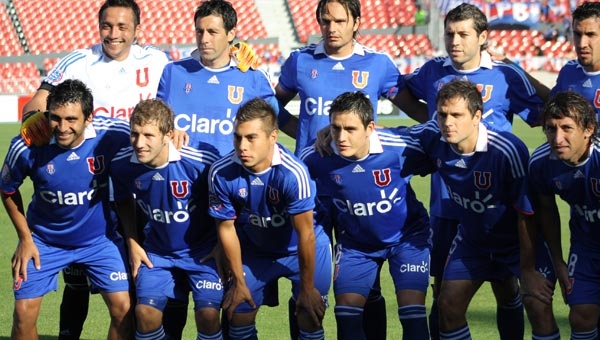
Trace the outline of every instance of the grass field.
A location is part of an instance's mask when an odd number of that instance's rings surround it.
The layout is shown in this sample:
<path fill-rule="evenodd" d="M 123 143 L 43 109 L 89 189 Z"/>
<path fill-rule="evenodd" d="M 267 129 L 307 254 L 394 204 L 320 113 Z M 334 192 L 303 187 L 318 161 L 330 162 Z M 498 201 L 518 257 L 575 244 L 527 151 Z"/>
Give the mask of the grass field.
<path fill-rule="evenodd" d="M 3 208 L 0 208 L 0 264 L 0 276 L 2 284 L 0 284 L 0 315 L 0 339 L 9 339 L 12 316 L 13 299 L 10 261 L 17 239 L 12 225 Z M 471 303 L 468 316 L 469 325 L 474 339 L 497 339 L 495 315 L 495 301 L 487 283 L 480 290 Z M 290 295 L 290 285 L 283 279 L 280 285 L 280 298 L 281 306 L 274 308 L 263 308 L 258 315 L 258 327 L 260 339 L 287 339 L 287 301 Z M 50 293 L 44 299 L 38 325 L 40 339 L 55 339 L 58 333 L 58 314 L 62 288 L 61 282 L 58 293 Z M 108 326 L 108 315 L 102 299 L 96 295 L 92 297 L 89 315 L 84 328 L 82 339 L 105 339 Z M 386 297 L 388 317 L 388 339 L 400 339 L 402 333 L 397 314 L 397 307 L 393 291 L 393 285 L 386 267 L 382 273 L 382 282 L 383 292 Z M 531 151 L 545 140 L 540 129 L 530 129 L 518 119 L 515 123 L 514 132 L 526 142 Z M 569 310 L 563 303 L 558 291 L 555 300 L 555 311 L 561 330 L 562 338 L 569 338 L 569 332 L 567 315 Z M 0 156 L 4 159 L 10 138 L 18 132 L 18 124 L 0 124 Z M 414 178 L 413 183 L 415 190 L 424 203 L 428 206 L 429 184 L 428 178 Z M 326 314 L 325 323 L 326 339 L 335 339 L 335 321 L 332 307 Z M 563 250 L 568 251 L 568 232 L 565 215 L 569 213 L 564 204 L 559 205 L 563 219 Z M 188 322 L 183 339 L 194 339 L 196 335 L 192 314 L 189 313 Z M 413 121 L 396 119 L 384 119 L 379 122 L 386 126 L 410 125 Z M 31 186 L 28 181 L 22 188 L 24 198 L 31 197 Z M 285 136 L 280 139 L 285 145 L 291 145 L 291 140 Z M 531 338 L 531 332 L 527 322 L 525 338 Z M 333 295 L 330 295 L 330 300 L 333 308 Z"/>

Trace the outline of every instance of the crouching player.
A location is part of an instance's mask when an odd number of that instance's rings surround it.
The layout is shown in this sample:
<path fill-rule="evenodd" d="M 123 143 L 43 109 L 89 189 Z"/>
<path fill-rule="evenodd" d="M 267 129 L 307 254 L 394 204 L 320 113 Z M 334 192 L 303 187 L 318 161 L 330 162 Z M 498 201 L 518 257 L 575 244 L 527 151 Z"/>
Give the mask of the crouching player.
<path fill-rule="evenodd" d="M 597 327 L 600 316 L 600 269 L 598 265 L 600 258 L 600 222 L 598 214 L 600 210 L 600 144 L 598 135 L 596 115 L 593 108 L 585 98 L 571 91 L 557 93 L 544 107 L 542 127 L 547 140 L 532 153 L 529 165 L 529 176 L 538 206 L 535 215 L 539 215 L 540 225 L 552 254 L 563 296 L 570 307 L 569 318 L 571 329 L 571 339 L 598 339 L 598 331 Z M 562 257 L 560 216 L 556 203 L 556 195 L 570 205 L 569 225 L 571 236 L 571 246 L 567 264 Z M 532 293 L 536 299 L 546 301 L 553 291 L 541 289 Z"/>
<path fill-rule="evenodd" d="M 418 201 L 409 183 L 411 176 L 403 175 L 404 162 L 423 160 L 420 164 L 433 170 L 431 163 L 418 148 L 402 143 L 400 138 L 383 130 L 374 131 L 373 105 L 363 92 L 347 92 L 335 98 L 330 107 L 330 129 L 334 154 L 323 158 L 311 147 L 304 150 L 301 155 L 317 185 L 319 201 L 326 206 L 332 217 L 336 238 L 336 266 L 334 280 L 334 290 L 336 302 L 335 313 L 337 324 L 337 339 L 367 339 L 362 323 L 364 307 L 381 265 L 385 260 L 389 261 L 389 268 L 395 287 L 399 318 L 403 328 L 403 339 L 429 339 L 425 305 L 425 297 L 429 280 L 429 265 L 430 235 L 428 215 L 422 203 Z"/>
<path fill-rule="evenodd" d="M 255 317 L 262 303 L 265 284 L 282 276 L 291 280 L 293 295 L 296 302 L 296 314 L 300 330 L 300 339 L 325 339 L 322 325 L 331 278 L 331 251 L 330 242 L 321 225 L 315 223 L 313 211 L 316 199 L 315 184 L 310 178 L 306 167 L 289 151 L 277 143 L 277 118 L 273 109 L 265 100 L 257 98 L 249 101 L 239 108 L 234 123 L 234 151 L 212 165 L 209 178 L 210 214 L 216 219 L 219 238 L 232 272 L 231 285 L 225 295 L 223 305 L 230 322 L 229 335 L 231 339 L 256 339 Z"/>
<path fill-rule="evenodd" d="M 481 94 L 472 83 L 462 80 L 454 80 L 443 86 L 436 97 L 437 120 L 409 128 L 400 128 L 396 131 L 404 138 L 406 143 L 420 147 L 435 165 L 460 213 L 460 225 L 445 266 L 439 299 L 441 339 L 471 339 L 466 317 L 466 311 L 473 296 L 485 281 L 493 281 L 500 289 L 496 297 L 499 306 L 497 318 L 515 325 L 523 325 L 523 314 L 509 312 L 520 307 L 519 287 L 514 278 L 520 276 L 520 238 L 526 237 L 528 216 L 534 214 L 527 190 L 527 173 L 528 151 L 524 143 L 510 132 L 495 132 L 486 128 L 481 122 L 483 105 Z M 543 308 L 527 308 L 533 328 L 540 329 L 540 323 L 552 333 L 548 338 L 553 340 L 559 336 L 551 311 Z M 523 327 L 512 329 L 500 329 L 500 339 L 515 339 L 523 337 Z M 552 268 L 550 257 L 540 257 L 536 262 L 535 266 Z M 549 278 L 553 280 L 553 271 Z"/>
<path fill-rule="evenodd" d="M 135 310 L 137 322 L 136 339 L 165 339 L 162 323 L 163 311 L 169 298 L 186 301 L 188 296 L 179 296 L 182 289 L 175 289 L 175 283 L 187 282 L 193 295 L 197 333 L 197 339 L 207 340 L 222 339 L 219 318 L 223 289 L 214 259 L 202 261 L 216 246 L 216 233 L 213 220 L 208 214 L 207 174 L 208 168 L 218 157 L 216 150 L 208 145 L 200 145 L 199 149 L 184 147 L 178 152 L 171 141 L 174 127 L 174 116 L 172 110 L 159 99 L 142 100 L 134 109 L 130 121 L 131 146 L 122 149 L 113 160 L 112 175 L 115 187 L 115 199 L 129 248 L 132 273 L 136 281 L 137 304 Z M 147 216 L 143 246 L 138 243 L 134 207 L 136 203 Z"/>
<path fill-rule="evenodd" d="M 28 147 L 20 136 L 12 140 L 2 171 L 1 189 L 4 206 L 16 229 L 19 241 L 12 259 L 15 301 L 12 334 L 12 339 L 33 339 L 38 337 L 36 324 L 43 297 L 47 292 L 57 289 L 59 271 L 72 264 L 77 264 L 85 271 L 94 288 L 100 291 L 108 307 L 111 318 L 108 339 L 129 339 L 131 326 L 129 284 L 123 246 L 120 238 L 108 238 L 107 234 L 116 231 L 116 220 L 109 207 L 109 177 L 110 163 L 117 151 L 128 144 L 128 128 L 125 122 L 103 117 L 93 117 L 93 99 L 91 91 L 79 80 L 67 80 L 52 89 L 48 95 L 46 107 L 53 138 L 48 145 Z M 19 188 L 26 176 L 30 177 L 33 183 L 34 192 L 26 217 Z"/>

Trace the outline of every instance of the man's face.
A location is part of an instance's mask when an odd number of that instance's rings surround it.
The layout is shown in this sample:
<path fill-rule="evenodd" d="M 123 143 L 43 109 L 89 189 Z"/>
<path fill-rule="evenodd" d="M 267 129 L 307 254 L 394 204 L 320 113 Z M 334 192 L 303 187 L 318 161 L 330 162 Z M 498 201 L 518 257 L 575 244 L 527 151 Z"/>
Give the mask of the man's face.
<path fill-rule="evenodd" d="M 600 71 L 600 18 L 596 17 L 591 17 L 579 21 L 575 21 L 573 29 L 573 41 L 578 60 L 587 72 L 595 72 Z"/>
<path fill-rule="evenodd" d="M 474 24 L 473 19 L 463 20 L 465 21 L 447 22 L 444 38 L 446 51 L 451 59 L 454 67 L 460 70 L 470 70 L 479 67 L 481 56 L 481 47 L 487 39 L 487 31 L 483 31 L 481 34 L 477 34 Z"/>
<path fill-rule="evenodd" d="M 262 172 L 270 167 L 273 153 L 278 134 L 278 130 L 274 130 L 270 133 L 267 133 L 263 122 L 259 119 L 252 120 L 235 124 L 234 139 L 234 147 L 236 154 L 244 166 L 251 171 L 255 173 Z"/>
<path fill-rule="evenodd" d="M 123 7 L 108 7 L 105 10 L 100 21 L 99 29 L 102 46 L 104 53 L 111 59 L 119 61 L 125 60 L 128 56 L 132 45 L 137 37 L 138 28 L 135 24 L 135 17 L 132 9 Z"/>
<path fill-rule="evenodd" d="M 171 133 L 165 134 L 161 133 L 156 119 L 154 121 L 146 123 L 142 125 L 134 124 L 130 127 L 130 135 L 131 143 L 138 159 L 142 163 L 151 167 L 158 167 L 167 163 L 168 159 L 169 142 L 171 138 Z"/>
<path fill-rule="evenodd" d="M 331 117 L 330 128 L 332 139 L 339 154 L 345 158 L 354 159 L 362 159 L 368 155 L 370 146 L 369 139 L 374 129 L 374 122 L 371 122 L 365 127 L 357 114 L 345 111 L 333 113 Z"/>
<path fill-rule="evenodd" d="M 456 97 L 445 101 L 438 106 L 437 111 L 437 119 L 442 135 L 449 144 L 453 145 L 455 149 L 461 153 L 469 153 L 475 150 L 478 134 L 478 125 L 481 119 L 481 112 L 478 110 L 473 116 L 469 110 L 467 102 L 464 98 Z"/>
<path fill-rule="evenodd" d="M 358 30 L 359 24 L 358 20 L 355 21 L 347 10 L 338 2 L 331 2 L 326 4 L 319 23 L 326 50 L 327 53 L 332 56 L 345 56 L 350 54 L 353 50 L 353 41 L 354 33 Z"/>
<path fill-rule="evenodd" d="M 79 146 L 84 140 L 84 132 L 86 127 L 92 120 L 92 115 L 85 119 L 80 103 L 68 103 L 60 106 L 50 107 L 49 114 L 50 125 L 57 144 L 61 147 L 67 149 L 73 148 Z"/>
<path fill-rule="evenodd" d="M 550 119 L 545 122 L 544 131 L 548 142 L 553 153 L 560 159 L 575 166 L 585 160 L 587 156 L 593 129 L 590 128 L 584 129 L 578 125 L 574 119 L 570 117 L 564 117 L 560 119 Z"/>
<path fill-rule="evenodd" d="M 228 64 L 230 60 L 230 43 L 235 37 L 235 28 L 228 32 L 226 32 L 222 16 L 210 15 L 205 17 L 199 17 L 195 23 L 196 39 L 197 47 L 201 57 L 202 64 L 208 67 L 215 68 L 221 68 Z"/>

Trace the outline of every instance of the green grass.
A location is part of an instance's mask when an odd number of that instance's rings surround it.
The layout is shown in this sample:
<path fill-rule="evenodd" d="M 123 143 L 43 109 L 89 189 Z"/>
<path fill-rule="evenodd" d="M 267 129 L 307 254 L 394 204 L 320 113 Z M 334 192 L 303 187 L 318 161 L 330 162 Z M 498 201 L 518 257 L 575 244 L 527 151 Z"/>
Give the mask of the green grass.
<path fill-rule="evenodd" d="M 0 276 L 2 284 L 0 284 L 0 296 L 4 302 L 0 303 L 0 326 L 0 340 L 10 337 L 10 326 L 12 322 L 13 295 L 11 290 L 12 284 L 10 265 L 10 259 L 17 241 L 14 229 L 3 208 L 0 208 L 0 241 L 3 246 L 0 249 Z M 485 284 L 471 302 L 468 314 L 468 319 L 473 338 L 478 339 L 497 339 L 495 315 L 495 302 L 488 284 Z M 281 305 L 275 308 L 263 307 L 258 316 L 258 327 L 260 339 L 288 339 L 287 312 L 287 301 L 290 295 L 290 286 L 286 280 L 281 280 L 279 292 Z M 55 339 L 58 333 L 58 314 L 62 291 L 62 279 L 60 279 L 59 291 L 45 296 L 38 322 L 38 329 L 41 339 Z M 99 295 L 93 295 L 90 305 L 90 311 L 84 329 L 82 339 L 98 339 L 105 338 L 109 320 L 105 306 Z M 398 318 L 393 285 L 386 266 L 382 274 L 382 282 L 383 292 L 387 302 L 388 339 L 400 339 L 402 333 Z M 540 129 L 531 129 L 519 120 L 515 120 L 514 132 L 526 142 L 531 151 L 545 140 Z M 555 300 L 555 311 L 561 330 L 561 338 L 569 338 L 568 315 L 568 309 L 563 303 L 558 291 Z M 0 156 L 4 158 L 11 137 L 18 132 L 18 124 L 0 124 Z M 327 339 L 335 339 L 336 326 L 333 311 L 333 295 L 330 294 L 331 308 L 327 311 L 324 323 Z M 413 185 L 418 195 L 428 206 L 429 178 L 414 178 Z M 564 204 L 559 203 L 563 220 L 563 250 L 568 251 L 568 229 L 565 216 L 568 216 L 568 210 Z M 388 126 L 411 125 L 412 120 L 388 119 L 380 119 L 380 124 Z M 195 329 L 191 311 L 183 339 L 195 339 Z M 31 184 L 27 182 L 21 188 L 25 199 L 31 196 Z M 294 147 L 290 139 L 283 135 L 280 140 L 283 144 Z M 526 339 L 531 337 L 531 331 L 526 321 Z M 428 299 L 427 306 L 431 305 Z"/>

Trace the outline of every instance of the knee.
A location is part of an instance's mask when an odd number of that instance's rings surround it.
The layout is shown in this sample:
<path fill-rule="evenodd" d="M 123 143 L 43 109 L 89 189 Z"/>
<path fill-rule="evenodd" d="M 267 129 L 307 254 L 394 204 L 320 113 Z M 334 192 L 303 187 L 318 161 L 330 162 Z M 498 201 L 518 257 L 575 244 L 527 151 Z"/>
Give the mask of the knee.
<path fill-rule="evenodd" d="M 108 303 L 107 303 L 110 315 L 112 319 L 121 320 L 125 318 L 130 314 L 131 308 L 131 303 L 130 298 L 128 293 L 110 293 L 108 299 Z"/>
<path fill-rule="evenodd" d="M 569 315 L 569 322 L 573 331 L 579 332 L 583 332 L 592 330 L 597 327 L 598 319 L 594 317 L 593 313 L 582 312 L 577 308 L 572 306 Z"/>
<path fill-rule="evenodd" d="M 558 327 L 555 320 L 551 304 L 547 305 L 536 299 L 531 297 L 523 298 L 523 303 L 526 310 L 528 318 L 533 330 L 536 334 L 549 334 L 556 330 Z"/>
<path fill-rule="evenodd" d="M 195 316 L 197 328 L 200 332 L 207 334 L 213 334 L 217 332 L 220 328 L 219 310 L 214 308 L 208 307 L 198 309 L 195 313 Z"/>

